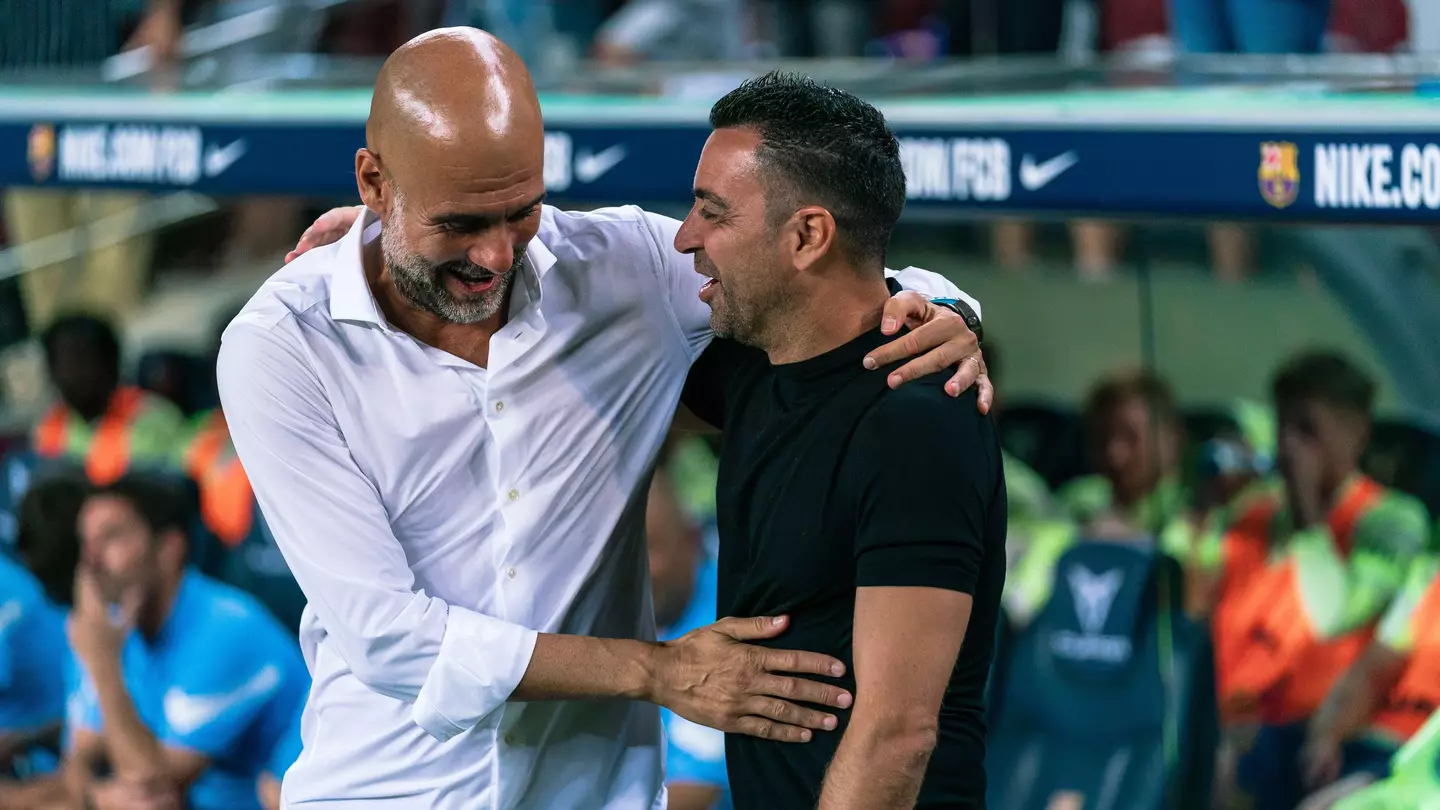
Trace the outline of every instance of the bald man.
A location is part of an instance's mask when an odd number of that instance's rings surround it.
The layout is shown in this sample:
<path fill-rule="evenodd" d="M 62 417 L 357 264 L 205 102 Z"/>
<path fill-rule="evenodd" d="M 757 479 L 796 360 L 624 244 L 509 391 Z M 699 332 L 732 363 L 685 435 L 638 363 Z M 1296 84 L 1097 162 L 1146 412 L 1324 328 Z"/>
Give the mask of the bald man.
<path fill-rule="evenodd" d="M 692 362 L 713 338 L 692 259 L 672 249 L 678 222 L 628 207 L 570 214 L 543 205 L 543 123 L 530 77 L 514 54 L 482 31 L 450 29 L 423 35 L 396 52 L 382 68 L 355 174 L 366 211 L 337 242 L 296 259 L 265 284 L 226 331 L 219 359 L 220 393 L 233 440 L 280 548 L 308 599 L 300 639 L 315 682 L 302 724 L 304 750 L 283 781 L 284 803 L 445 810 L 664 807 L 658 704 L 692 721 L 727 731 L 801 743 L 837 723 L 825 707 L 848 707 L 851 695 L 825 680 L 845 670 L 830 656 L 747 645 L 785 633 L 786 617 L 726 619 L 664 644 L 655 644 L 643 532 L 647 484 Z M 887 317 L 919 327 L 873 354 L 878 362 L 933 348 L 906 375 L 977 359 L 975 339 L 958 315 L 909 292 L 886 304 Z M 956 293 L 935 275 L 913 270 L 898 274 L 906 286 Z M 960 389 L 972 383 L 980 362 L 962 363 Z"/>

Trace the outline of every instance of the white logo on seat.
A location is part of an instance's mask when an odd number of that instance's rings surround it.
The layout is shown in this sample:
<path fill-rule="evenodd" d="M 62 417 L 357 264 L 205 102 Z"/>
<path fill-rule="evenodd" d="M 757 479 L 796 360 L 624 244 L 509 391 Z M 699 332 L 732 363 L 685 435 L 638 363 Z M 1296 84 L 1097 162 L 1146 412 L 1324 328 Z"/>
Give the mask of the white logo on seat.
<path fill-rule="evenodd" d="M 1080 565 L 1073 565 L 1066 575 L 1074 595 L 1075 610 L 1083 632 L 1090 635 L 1098 634 L 1102 630 L 1124 577 L 1123 570 L 1116 568 L 1099 575 Z"/>

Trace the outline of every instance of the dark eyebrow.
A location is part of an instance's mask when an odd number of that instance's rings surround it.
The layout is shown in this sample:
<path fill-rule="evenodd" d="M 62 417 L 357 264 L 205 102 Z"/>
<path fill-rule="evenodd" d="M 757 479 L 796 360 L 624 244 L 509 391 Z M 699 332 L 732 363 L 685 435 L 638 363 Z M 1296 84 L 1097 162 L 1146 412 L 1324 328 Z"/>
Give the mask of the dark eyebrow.
<path fill-rule="evenodd" d="M 425 217 L 431 225 L 449 226 L 461 230 L 481 230 L 497 225 L 504 219 L 523 217 L 542 205 L 546 198 L 546 193 L 541 194 L 512 213 L 502 216 L 497 215 L 459 212 L 453 213 L 440 213 Z"/>
<path fill-rule="evenodd" d="M 730 207 L 728 203 L 725 199 L 714 192 L 704 188 L 694 188 L 693 195 L 695 199 L 711 203 L 722 210 L 726 210 Z"/>

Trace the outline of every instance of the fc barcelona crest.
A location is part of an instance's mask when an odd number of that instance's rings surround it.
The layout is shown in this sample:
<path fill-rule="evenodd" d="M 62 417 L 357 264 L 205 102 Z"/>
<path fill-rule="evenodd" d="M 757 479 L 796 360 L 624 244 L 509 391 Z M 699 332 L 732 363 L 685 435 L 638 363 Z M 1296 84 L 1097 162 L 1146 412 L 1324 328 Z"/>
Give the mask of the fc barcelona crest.
<path fill-rule="evenodd" d="M 33 125 L 28 137 L 28 160 L 33 179 L 38 183 L 42 183 L 50 177 L 54 167 L 56 155 L 56 141 L 55 130 L 52 125 L 42 123 Z"/>
<path fill-rule="evenodd" d="M 1258 172 L 1258 184 L 1262 198 L 1272 206 L 1278 209 L 1286 208 L 1294 202 L 1298 195 L 1301 179 L 1298 163 L 1298 150 L 1295 144 L 1290 142 L 1263 142 L 1260 147 L 1261 160 Z"/>

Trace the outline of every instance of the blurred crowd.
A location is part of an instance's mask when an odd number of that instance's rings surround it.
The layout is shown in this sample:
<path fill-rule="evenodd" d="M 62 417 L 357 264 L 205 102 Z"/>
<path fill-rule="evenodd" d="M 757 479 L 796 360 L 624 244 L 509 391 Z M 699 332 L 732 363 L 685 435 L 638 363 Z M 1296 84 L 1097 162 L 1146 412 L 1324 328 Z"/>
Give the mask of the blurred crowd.
<path fill-rule="evenodd" d="M 1171 731 L 1186 753 L 1154 774 L 1123 777 L 1127 792 L 1193 765 L 1182 806 L 1281 808 L 1359 807 L 1368 790 L 1440 797 L 1433 775 L 1440 738 L 1425 725 L 1440 704 L 1440 563 L 1431 520 L 1440 456 L 1415 427 L 1374 418 L 1377 382 L 1343 352 L 1306 350 L 1274 370 L 1269 403 L 1242 401 L 1223 411 L 1182 411 L 1165 380 L 1150 371 L 1122 370 L 1096 384 L 1081 410 L 1009 402 L 999 347 L 989 345 L 1010 501 L 1005 627 L 992 685 L 990 773 L 993 807 L 1030 806 L 1007 792 L 1024 769 L 1015 752 L 1051 735 L 1101 751 L 1119 744 L 1102 722 L 1088 741 L 1060 728 L 1071 709 L 1038 719 L 1025 693 L 1071 679 L 1069 664 L 1130 669 L 1181 667 L 1203 688 Z M 0 461 L 0 808 L 77 807 L 71 797 L 85 795 L 95 808 L 274 807 L 278 781 L 299 752 L 298 713 L 309 685 L 294 636 L 304 602 L 259 513 L 215 402 L 213 358 L 162 351 L 124 365 L 115 329 L 102 317 L 59 317 L 42 334 L 48 373 L 58 399 Z M 653 486 L 646 516 L 655 607 L 662 638 L 674 637 L 715 619 L 715 453 L 709 439 L 675 435 Z M 672 809 L 725 807 L 724 739 L 718 732 L 666 715 Z M 1124 579 L 1124 566 L 1104 556 L 1119 549 L 1174 563 L 1174 647 L 1185 647 L 1188 627 L 1209 654 L 1142 656 L 1146 622 L 1116 618 L 1140 613 L 1153 576 Z M 194 753 L 183 781 L 156 760 L 169 744 Z M 1116 709 L 1126 717 L 1152 714 L 1148 697 L 1130 685 Z M 1026 791 L 1042 790 L 1057 761 L 1029 774 Z M 1075 682 L 1081 694 L 1104 695 L 1093 673 Z M 1404 779 L 1406 761 L 1418 761 L 1428 780 Z M 1044 665 L 1029 658 L 1039 638 L 1047 649 Z M 1418 757 L 1395 756 L 1407 745 L 1425 747 Z M 1119 806 L 1156 806 L 1122 794 Z"/>

